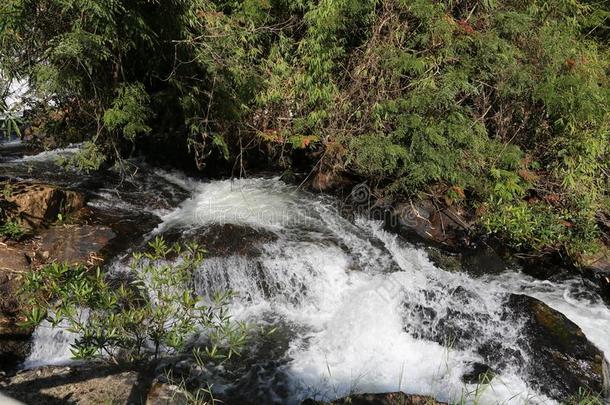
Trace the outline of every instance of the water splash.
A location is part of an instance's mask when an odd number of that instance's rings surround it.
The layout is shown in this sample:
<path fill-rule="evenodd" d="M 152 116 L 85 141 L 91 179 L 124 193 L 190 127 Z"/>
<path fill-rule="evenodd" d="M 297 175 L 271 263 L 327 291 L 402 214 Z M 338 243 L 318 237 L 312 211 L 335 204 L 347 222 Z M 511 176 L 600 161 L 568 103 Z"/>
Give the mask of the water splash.
<path fill-rule="evenodd" d="M 72 360 L 71 345 L 75 342 L 77 335 L 68 331 L 65 324 L 54 327 L 45 320 L 35 330 L 32 337 L 32 345 L 30 353 L 28 357 L 21 367 L 25 369 L 33 368 L 45 365 L 61 365 L 70 363 Z"/>

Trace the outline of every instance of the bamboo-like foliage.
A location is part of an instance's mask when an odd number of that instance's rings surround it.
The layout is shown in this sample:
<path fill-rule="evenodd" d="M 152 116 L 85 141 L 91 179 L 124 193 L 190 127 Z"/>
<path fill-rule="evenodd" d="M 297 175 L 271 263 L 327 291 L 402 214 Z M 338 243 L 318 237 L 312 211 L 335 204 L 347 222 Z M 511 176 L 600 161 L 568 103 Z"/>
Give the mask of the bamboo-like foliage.
<path fill-rule="evenodd" d="M 60 140 L 88 139 L 85 155 L 75 162 L 81 169 L 95 168 L 129 154 L 137 142 L 152 132 L 159 137 L 186 139 L 199 167 L 203 169 L 213 156 L 235 161 L 234 167 L 246 166 L 248 151 L 277 167 L 289 168 L 298 160 L 311 170 L 362 177 L 382 193 L 405 195 L 427 192 L 454 203 L 463 202 L 483 215 L 482 225 L 490 232 L 501 234 L 518 246 L 563 248 L 570 245 L 574 251 L 591 250 L 600 233 L 594 216 L 608 207 L 610 97 L 608 36 L 610 11 L 606 2 L 595 0 L 191 0 L 152 1 L 140 0 L 5 0 L 0 7 L 0 67 L 14 77 L 28 77 L 41 102 L 29 131 Z M 541 232 L 539 224 L 550 224 Z"/>

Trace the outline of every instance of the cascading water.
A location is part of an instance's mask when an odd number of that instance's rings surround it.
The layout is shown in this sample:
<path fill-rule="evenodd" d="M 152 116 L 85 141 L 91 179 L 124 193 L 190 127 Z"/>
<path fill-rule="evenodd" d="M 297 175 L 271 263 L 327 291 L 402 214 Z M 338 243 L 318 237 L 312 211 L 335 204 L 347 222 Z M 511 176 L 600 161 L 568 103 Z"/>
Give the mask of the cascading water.
<path fill-rule="evenodd" d="M 304 193 L 275 179 L 246 179 L 231 181 L 199 182 L 159 171 L 152 175 L 167 188 L 170 184 L 192 195 L 175 209 L 149 209 L 161 217 L 161 222 L 151 234 L 179 234 L 183 240 L 196 239 L 204 245 L 231 226 L 248 236 L 226 241 L 235 247 L 221 252 L 212 252 L 194 277 L 197 293 L 205 295 L 221 289 L 232 289 L 238 296 L 232 304 L 233 317 L 254 324 L 274 325 L 278 331 L 268 341 L 254 342 L 241 370 L 224 370 L 231 378 L 220 377 L 217 386 L 225 393 L 257 403 L 297 403 L 304 398 L 332 399 L 356 392 L 383 392 L 400 390 L 414 394 L 428 394 L 445 401 L 475 400 L 484 404 L 507 403 L 553 403 L 530 385 L 523 369 L 532 360 L 522 344 L 520 323 L 506 317 L 506 300 L 510 293 L 526 294 L 540 299 L 578 324 L 590 340 L 610 358 L 610 309 L 578 279 L 559 282 L 539 281 L 513 270 L 475 278 L 465 273 L 445 271 L 432 263 L 424 251 L 385 231 L 381 223 L 362 218 L 351 221 L 342 216 L 331 198 Z M 39 328 L 35 335 L 33 352 L 28 365 L 67 361 L 69 338 L 59 341 L 57 334 Z M 485 363 L 498 373 L 491 384 L 481 387 L 463 381 L 463 376 L 479 363 Z M 102 207 L 123 196 L 99 192 L 91 203 Z M 138 196 L 118 205 L 127 210 L 140 200 Z M 117 259 L 110 267 L 121 271 L 121 260 Z M 150 183 L 151 196 L 159 185 L 156 180 Z"/>
<path fill-rule="evenodd" d="M 574 294 L 579 285 L 542 283 L 515 272 L 475 279 L 464 273 L 443 271 L 431 263 L 425 253 L 383 230 L 380 223 L 363 219 L 351 223 L 339 214 L 331 200 L 299 192 L 275 179 L 248 179 L 198 184 L 192 191 L 193 196 L 164 218 L 156 233 L 179 227 L 186 235 L 193 235 L 213 225 L 231 224 L 273 233 L 275 237 L 259 242 L 259 254 L 248 257 L 238 254 L 209 258 L 195 277 L 198 294 L 209 294 L 218 289 L 231 289 L 240 296 L 233 305 L 234 316 L 242 320 L 280 324 L 291 331 L 287 351 L 267 368 L 264 363 L 269 360 L 261 357 L 254 380 L 260 386 L 253 390 L 262 397 L 297 402 L 307 397 L 330 399 L 356 392 L 377 392 L 401 390 L 411 393 L 430 394 L 442 400 L 455 401 L 476 395 L 480 403 L 515 402 L 549 402 L 526 383 L 521 369 L 530 359 L 519 343 L 520 325 L 505 319 L 505 303 L 508 293 L 515 292 L 533 295 L 562 311 L 590 333 L 590 339 L 610 356 L 610 346 L 605 338 L 610 329 L 610 311 L 600 301 L 582 303 Z M 464 383 L 461 377 L 477 362 L 487 362 L 501 372 L 488 388 L 477 391 L 477 385 Z M 235 391 L 251 391 L 252 374 L 233 385 Z M 288 383 L 288 389 L 264 385 L 277 380 Z M 274 367 L 284 378 L 269 378 L 269 367 Z M 481 347 L 492 353 L 483 359 Z M 458 345 L 452 338 L 460 337 Z"/>
<path fill-rule="evenodd" d="M 40 366 L 62 364 L 69 362 L 72 355 L 71 350 L 71 345 L 75 342 L 77 335 L 68 331 L 65 325 L 60 325 L 53 327 L 49 322 L 45 321 L 38 326 L 35 330 L 32 337 L 32 345 L 30 350 L 30 354 L 22 366 L 22 368 L 32 368 Z"/>

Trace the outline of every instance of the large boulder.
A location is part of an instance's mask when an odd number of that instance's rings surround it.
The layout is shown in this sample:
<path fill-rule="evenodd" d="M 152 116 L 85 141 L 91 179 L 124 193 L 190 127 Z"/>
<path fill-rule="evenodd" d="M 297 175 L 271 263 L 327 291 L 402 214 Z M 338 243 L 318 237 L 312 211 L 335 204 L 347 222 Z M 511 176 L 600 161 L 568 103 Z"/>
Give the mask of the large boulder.
<path fill-rule="evenodd" d="M 583 389 L 593 393 L 603 393 L 607 385 L 607 364 L 602 352 L 588 340 L 580 328 L 562 314 L 536 299 L 525 295 L 512 294 L 508 300 L 508 306 L 511 310 L 515 321 L 522 322 L 523 338 L 529 359 L 525 365 L 528 376 L 528 381 L 542 393 L 552 398 L 563 401 L 577 394 Z"/>
<path fill-rule="evenodd" d="M 303 401 L 301 405 L 338 405 L 342 404 L 359 405 L 441 405 L 446 404 L 437 401 L 433 398 L 427 396 L 415 395 L 410 395 L 400 392 L 395 392 L 393 393 L 369 394 L 358 394 L 328 402 L 317 401 L 310 399 Z"/>
<path fill-rule="evenodd" d="M 496 314 L 488 314 L 483 300 L 473 291 L 460 286 L 448 291 L 435 291 L 430 298 L 434 302 L 445 301 L 449 308 L 445 311 L 438 311 L 434 306 L 423 303 L 416 305 L 404 305 L 409 321 L 405 323 L 405 330 L 414 337 L 434 341 L 442 345 L 450 344 L 454 350 L 474 350 L 482 359 L 472 364 L 462 378 L 465 382 L 476 384 L 510 369 L 519 368 L 525 381 L 537 391 L 561 402 L 577 394 L 583 389 L 600 394 L 606 386 L 605 375 L 606 362 L 603 353 L 589 341 L 579 327 L 563 315 L 537 299 L 528 296 L 512 294 L 507 295 L 504 307 Z M 514 339 L 504 339 L 501 333 L 515 329 Z"/>
<path fill-rule="evenodd" d="M 18 221 L 24 227 L 30 229 L 37 229 L 48 225 L 53 222 L 57 221 L 59 215 L 65 216 L 81 208 L 85 205 L 85 197 L 80 193 L 73 191 L 60 189 L 54 186 L 42 184 L 16 183 L 8 183 L 5 187 L 6 192 L 4 196 L 9 206 L 7 210 L 9 215 Z"/>

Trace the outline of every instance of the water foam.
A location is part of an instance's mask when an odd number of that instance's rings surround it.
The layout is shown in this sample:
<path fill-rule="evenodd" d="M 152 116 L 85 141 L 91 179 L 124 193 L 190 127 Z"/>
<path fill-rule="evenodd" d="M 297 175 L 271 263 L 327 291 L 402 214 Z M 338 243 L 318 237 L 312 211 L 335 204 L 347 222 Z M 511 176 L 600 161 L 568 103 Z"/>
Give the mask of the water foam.
<path fill-rule="evenodd" d="M 31 155 L 25 156 L 16 160 L 16 162 L 53 162 L 62 157 L 73 155 L 79 151 L 82 145 L 83 144 L 71 144 L 64 148 L 60 148 L 41 152 L 35 155 Z"/>
<path fill-rule="evenodd" d="M 298 200 L 295 193 L 276 179 L 258 179 L 242 179 L 218 181 L 200 184 L 196 186 L 193 196 L 183 203 L 180 208 L 162 218 L 163 222 L 157 230 L 158 232 L 173 227 L 198 227 L 211 224 L 236 224 L 275 229 L 280 229 L 291 223 L 298 222 L 300 218 Z"/>

